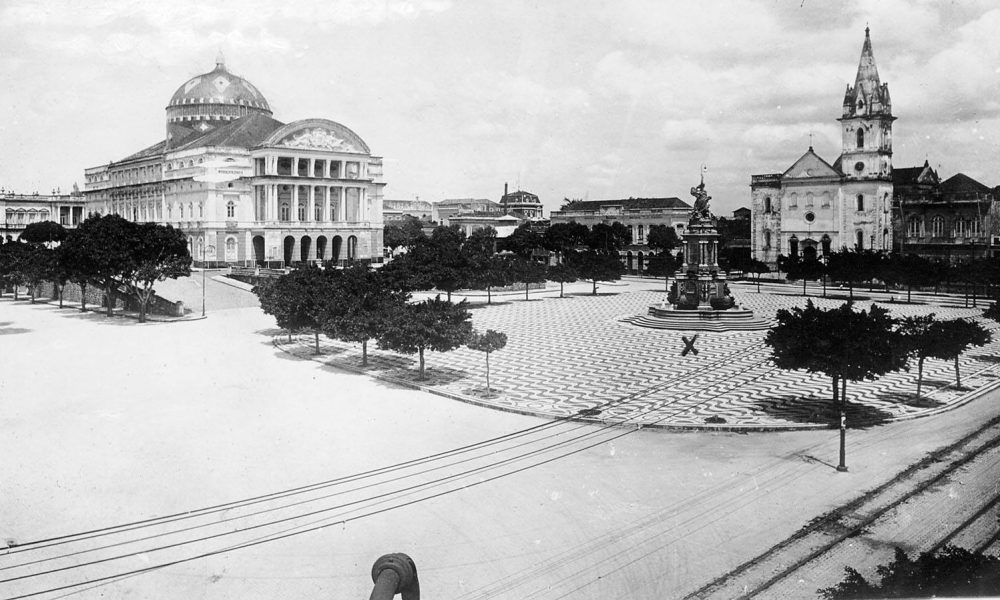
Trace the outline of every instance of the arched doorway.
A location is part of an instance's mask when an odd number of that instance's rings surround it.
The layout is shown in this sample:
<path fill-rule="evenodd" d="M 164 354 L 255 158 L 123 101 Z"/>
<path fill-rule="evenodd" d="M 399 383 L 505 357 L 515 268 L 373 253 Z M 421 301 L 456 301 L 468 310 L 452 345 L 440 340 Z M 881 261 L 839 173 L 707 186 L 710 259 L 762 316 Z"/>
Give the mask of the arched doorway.
<path fill-rule="evenodd" d="M 316 256 L 317 260 L 322 261 L 327 260 L 326 251 L 327 242 L 327 238 L 321 235 L 317 237 L 316 242 Z"/>
<path fill-rule="evenodd" d="M 795 259 L 798 257 L 798 238 L 793 235 L 789 240 L 789 250 L 790 258 Z"/>
<path fill-rule="evenodd" d="M 643 252 L 638 252 L 638 274 L 642 274 L 644 270 L 644 262 L 645 258 Z"/>
<path fill-rule="evenodd" d="M 831 238 L 825 233 L 821 240 L 822 251 L 824 256 L 828 256 L 831 251 Z"/>
<path fill-rule="evenodd" d="M 814 241 L 810 240 L 803 241 L 802 255 L 805 260 L 815 260 L 817 257 L 817 251 L 816 246 Z"/>
<path fill-rule="evenodd" d="M 254 257 L 257 265 L 261 266 L 265 264 L 265 240 L 263 236 L 258 235 L 253 237 L 252 242 L 253 246 Z"/>
<path fill-rule="evenodd" d="M 292 263 L 295 241 L 294 237 L 290 236 L 286 236 L 284 239 L 284 263 L 286 267 L 291 265 Z"/>
<path fill-rule="evenodd" d="M 357 237 L 352 235 L 353 236 L 349 236 L 347 243 L 347 260 L 355 260 L 357 257 Z"/>
<path fill-rule="evenodd" d="M 300 241 L 300 262 L 306 262 L 310 260 L 310 253 L 312 245 L 312 241 L 310 236 L 303 236 Z"/>
<path fill-rule="evenodd" d="M 332 238 L 331 251 L 331 260 L 338 261 L 341 259 L 342 240 L 341 236 L 335 236 Z"/>
<path fill-rule="evenodd" d="M 632 272 L 633 268 L 633 255 L 632 251 L 627 251 L 626 256 L 626 264 L 628 272 Z"/>

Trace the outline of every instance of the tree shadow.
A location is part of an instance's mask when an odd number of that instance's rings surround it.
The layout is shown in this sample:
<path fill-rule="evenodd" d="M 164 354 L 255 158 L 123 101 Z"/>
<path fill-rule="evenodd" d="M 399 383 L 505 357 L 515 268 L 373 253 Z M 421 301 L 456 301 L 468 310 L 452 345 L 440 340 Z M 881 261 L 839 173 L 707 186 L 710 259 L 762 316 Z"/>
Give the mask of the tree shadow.
<path fill-rule="evenodd" d="M 848 301 L 852 300 L 856 302 L 869 301 L 872 297 L 855 294 L 854 293 L 853 298 L 848 294 L 842 293 L 838 289 L 837 293 L 832 293 L 828 292 L 825 299 L 832 300 Z"/>
<path fill-rule="evenodd" d="M 511 301 L 494 301 L 490 303 L 482 302 L 483 303 L 467 304 L 465 309 L 471 310 L 475 310 L 493 307 L 502 306 L 508 305 L 512 303 Z"/>
<path fill-rule="evenodd" d="M 425 386 L 434 387 L 447 385 L 465 379 L 469 377 L 469 373 L 465 371 L 443 367 L 433 367 L 425 366 L 424 378 L 420 378 L 418 369 L 414 368 L 396 368 L 386 374 L 399 379 Z"/>
<path fill-rule="evenodd" d="M 601 292 L 599 291 L 596 295 L 590 292 L 570 292 L 565 294 L 566 297 L 590 297 L 613 296 L 620 295 L 622 292 Z"/>
<path fill-rule="evenodd" d="M 462 393 L 477 399 L 486 400 L 492 400 L 502 397 L 502 390 L 492 387 L 489 391 L 484 387 L 473 387 L 462 390 Z"/>
<path fill-rule="evenodd" d="M 795 423 L 814 424 L 826 424 L 833 428 L 839 427 L 839 423 L 841 407 L 839 403 L 835 404 L 830 398 L 803 397 L 791 395 L 785 395 L 760 399 L 755 402 L 758 408 L 770 416 Z M 848 427 L 856 429 L 882 424 L 892 417 L 891 413 L 866 404 L 848 401 L 845 408 Z"/>
<path fill-rule="evenodd" d="M 271 337 L 281 334 L 287 334 L 286 330 L 279 328 L 268 328 L 255 331 L 254 334 L 266 336 Z"/>
<path fill-rule="evenodd" d="M 113 313 L 109 318 L 103 311 L 99 312 L 93 312 L 89 310 L 85 312 L 66 313 L 62 315 L 65 318 L 75 319 L 100 323 L 104 325 L 115 326 L 159 325 L 163 323 L 159 321 L 147 320 L 146 323 L 139 323 L 138 319 L 119 313 Z"/>
<path fill-rule="evenodd" d="M 0 325 L 0 335 L 10 335 L 28 333 L 32 331 L 31 329 L 16 327 L 6 327 L 10 323 L 5 323 Z"/>
<path fill-rule="evenodd" d="M 917 408 L 923 408 L 928 409 L 943 406 L 945 403 L 928 397 L 923 395 L 918 397 L 915 392 L 884 392 L 877 395 L 880 400 Z"/>
<path fill-rule="evenodd" d="M 976 355 L 969 357 L 975 360 L 992 363 L 1000 363 L 1000 356 L 994 355 L 980 354 L 982 355 Z"/>

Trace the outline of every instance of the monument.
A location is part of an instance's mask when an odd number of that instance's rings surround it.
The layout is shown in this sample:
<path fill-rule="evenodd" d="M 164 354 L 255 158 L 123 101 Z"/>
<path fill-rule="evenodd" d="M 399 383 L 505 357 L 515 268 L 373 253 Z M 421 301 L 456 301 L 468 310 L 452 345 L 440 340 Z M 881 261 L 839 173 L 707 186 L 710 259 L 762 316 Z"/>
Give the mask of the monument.
<path fill-rule="evenodd" d="M 727 274 L 718 265 L 719 245 L 718 221 L 709 208 L 710 197 L 706 191 L 703 175 L 700 184 L 689 191 L 695 200 L 686 231 L 682 236 L 683 263 L 671 286 L 666 303 L 650 306 L 648 315 L 630 318 L 630 322 L 636 325 L 660 329 L 717 331 L 766 329 L 770 326 L 765 322 L 754 318 L 753 311 L 738 308 L 727 284 Z"/>

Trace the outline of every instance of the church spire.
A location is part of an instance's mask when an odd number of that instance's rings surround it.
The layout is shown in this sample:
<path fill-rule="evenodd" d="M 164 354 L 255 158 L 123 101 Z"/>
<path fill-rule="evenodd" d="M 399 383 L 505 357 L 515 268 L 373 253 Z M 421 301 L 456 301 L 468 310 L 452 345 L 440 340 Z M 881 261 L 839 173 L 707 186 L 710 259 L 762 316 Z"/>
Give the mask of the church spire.
<path fill-rule="evenodd" d="M 858 66 L 855 82 L 853 86 L 848 86 L 845 94 L 843 117 L 870 115 L 891 115 L 891 104 L 887 85 L 881 83 L 875 61 L 870 34 L 870 30 L 866 25 L 865 32 L 865 37 Z"/>

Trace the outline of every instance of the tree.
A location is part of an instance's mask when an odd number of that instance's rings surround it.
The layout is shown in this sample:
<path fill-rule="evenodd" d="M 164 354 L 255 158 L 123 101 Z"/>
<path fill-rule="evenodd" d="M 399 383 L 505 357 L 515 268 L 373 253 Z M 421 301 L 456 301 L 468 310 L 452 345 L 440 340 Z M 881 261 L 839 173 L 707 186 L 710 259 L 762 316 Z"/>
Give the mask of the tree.
<path fill-rule="evenodd" d="M 747 272 L 755 275 L 755 277 L 757 288 L 757 293 L 760 293 L 760 278 L 763 273 L 770 273 L 770 268 L 767 264 L 752 258 L 746 270 Z"/>
<path fill-rule="evenodd" d="M 667 250 L 660 253 L 649 257 L 646 269 L 647 273 L 656 277 L 662 276 L 665 280 L 665 289 L 669 289 L 669 281 L 671 276 L 675 274 L 680 267 L 681 263 L 671 254 Z"/>
<path fill-rule="evenodd" d="M 616 252 L 632 242 L 630 229 L 619 222 L 615 221 L 610 226 L 606 223 L 598 223 L 592 226 L 589 236 L 587 237 L 586 244 L 593 251 Z"/>
<path fill-rule="evenodd" d="M 545 231 L 542 242 L 544 247 L 551 252 L 556 252 L 563 256 L 569 251 L 573 251 L 582 246 L 586 245 L 590 232 L 586 226 L 572 221 L 568 223 L 557 223 L 552 225 Z"/>
<path fill-rule="evenodd" d="M 593 283 L 592 295 L 597 295 L 597 281 L 618 281 L 625 269 L 616 253 L 606 253 L 589 250 L 570 254 L 567 258 L 567 262 L 574 267 L 583 279 L 590 279 Z"/>
<path fill-rule="evenodd" d="M 26 242 L 34 244 L 45 244 L 52 248 L 52 244 L 64 241 L 67 236 L 67 230 L 61 224 L 47 220 L 28 224 L 20 235 L 19 239 Z"/>
<path fill-rule="evenodd" d="M 505 333 L 499 332 L 492 330 L 488 330 L 481 334 L 476 331 L 472 332 L 466 345 L 471 349 L 485 353 L 486 359 L 486 372 L 487 394 L 492 394 L 490 383 L 490 374 L 489 359 L 490 353 L 505 347 L 507 342 L 507 337 Z"/>
<path fill-rule="evenodd" d="M 425 379 L 425 362 L 424 353 L 427 349 L 439 352 L 450 351 L 464 344 L 468 339 L 472 331 L 471 315 L 465 307 L 465 301 L 455 304 L 436 297 L 422 302 L 406 304 L 394 311 L 387 320 L 385 328 L 379 333 L 377 340 L 380 348 L 408 354 L 419 354 L 419 379 Z"/>
<path fill-rule="evenodd" d="M 844 249 L 837 252 L 830 253 L 827 258 L 827 272 L 832 280 L 849 284 L 849 298 L 853 300 L 853 288 L 855 284 L 867 281 L 869 277 L 866 271 L 866 264 L 860 252 Z"/>
<path fill-rule="evenodd" d="M 837 470 L 846 472 L 845 455 L 846 421 L 846 382 L 871 379 L 906 367 L 908 354 L 904 351 L 900 333 L 895 329 L 895 322 L 884 308 L 873 305 L 868 312 L 854 310 L 850 301 L 837 308 L 825 310 L 818 308 L 808 299 L 806 308 L 779 309 L 776 315 L 778 324 L 767 333 L 765 341 L 772 349 L 772 360 L 777 367 L 785 369 L 799 369 L 823 374 L 832 379 L 833 402 L 841 406 L 840 463 Z"/>
<path fill-rule="evenodd" d="M 555 265 L 549 266 L 546 273 L 546 279 L 560 283 L 560 298 L 564 298 L 564 284 L 574 282 L 579 279 L 579 275 L 575 268 L 564 261 Z"/>
<path fill-rule="evenodd" d="M 807 296 L 806 281 L 821 279 L 825 274 L 825 267 L 822 262 L 814 258 L 808 259 L 779 257 L 779 268 L 786 273 L 786 279 L 791 280 L 801 280 L 803 285 L 803 296 Z"/>
<path fill-rule="evenodd" d="M 546 270 L 545 266 L 529 258 L 519 257 L 510 262 L 512 277 L 513 280 L 523 283 L 525 287 L 525 300 L 529 300 L 529 284 L 540 283 L 546 281 Z"/>
<path fill-rule="evenodd" d="M 76 246 L 74 250 L 87 255 L 89 269 L 88 278 L 97 282 L 105 291 L 107 304 L 106 315 L 111 316 L 114 306 L 114 291 L 119 283 L 119 279 L 129 266 L 131 260 L 129 254 L 130 241 L 133 230 L 132 223 L 117 214 L 104 215 L 92 214 L 77 227 L 67 241 L 73 240 Z"/>
<path fill-rule="evenodd" d="M 288 331 L 289 343 L 293 331 L 307 329 L 314 333 L 316 354 L 320 354 L 319 335 L 325 323 L 328 304 L 332 297 L 331 275 L 335 270 L 324 270 L 312 264 L 306 266 L 302 266 L 276 279 L 263 282 L 254 287 L 253 292 L 257 295 L 264 313 L 274 316 L 279 327 Z"/>
<path fill-rule="evenodd" d="M 394 253 L 398 247 L 409 247 L 425 237 L 419 220 L 409 215 L 404 215 L 402 219 L 398 221 L 385 224 L 383 234 L 383 244 L 387 247 Z"/>
<path fill-rule="evenodd" d="M 927 315 L 906 317 L 899 323 L 899 328 L 906 350 L 917 359 L 918 375 L 917 390 L 916 394 L 918 399 L 921 397 L 923 368 L 926 358 L 933 355 L 935 343 L 935 339 L 931 332 L 931 326 L 936 322 L 934 313 Z"/>
<path fill-rule="evenodd" d="M 882 277 L 887 283 L 900 283 L 907 287 L 907 303 L 911 302 L 912 288 L 934 283 L 934 269 L 929 261 L 917 255 L 907 255 L 893 254 L 884 262 Z"/>
<path fill-rule="evenodd" d="M 139 307 L 139 323 L 145 322 L 146 318 L 148 303 L 153 294 L 153 285 L 157 282 L 190 275 L 190 269 L 192 261 L 184 234 L 170 225 L 162 225 L 154 223 L 129 223 L 127 242 L 128 260 L 122 269 L 121 280 L 126 288 L 137 300 Z"/>
<path fill-rule="evenodd" d="M 933 348 L 928 355 L 943 360 L 954 360 L 957 387 L 961 387 L 959 361 L 960 355 L 972 346 L 982 346 L 990 342 L 992 338 L 990 332 L 976 322 L 962 319 L 935 322 L 931 325 L 929 334 L 934 340 Z"/>
<path fill-rule="evenodd" d="M 543 246 L 543 238 L 532 230 L 530 223 L 524 222 L 517 227 L 508 237 L 500 239 L 497 244 L 498 250 L 510 252 L 525 258 L 530 257 L 535 250 Z"/>
<path fill-rule="evenodd" d="M 421 258 L 432 259 L 430 263 L 424 262 L 421 266 L 427 274 L 427 278 L 435 288 L 446 293 L 449 302 L 452 292 L 468 286 L 471 273 L 469 262 L 461 251 L 462 246 L 465 240 L 465 234 L 456 226 L 438 226 L 434 230 L 428 243 L 430 252 L 418 254 Z"/>
<path fill-rule="evenodd" d="M 59 246 L 61 268 L 65 271 L 68 280 L 74 282 L 80 287 L 81 299 L 81 312 L 86 310 L 86 291 L 92 275 L 98 269 L 88 248 L 89 236 L 80 234 L 78 228 L 71 231 L 66 240 Z"/>
<path fill-rule="evenodd" d="M 816 590 L 826 600 L 901 598 L 1000 596 L 1000 557 L 953 546 L 946 546 L 939 551 L 921 553 L 916 560 L 911 560 L 903 550 L 897 547 L 892 562 L 877 567 L 878 583 L 869 582 L 855 569 L 847 567 L 845 579 L 835 586 Z"/>
<path fill-rule="evenodd" d="M 36 294 L 36 288 L 43 282 L 50 271 L 50 265 L 54 258 L 54 251 L 42 245 L 26 244 L 19 262 L 19 281 L 28 287 L 31 303 L 35 304 Z"/>
<path fill-rule="evenodd" d="M 359 264 L 340 270 L 335 270 L 328 273 L 330 296 L 324 304 L 321 329 L 329 337 L 353 343 L 360 343 L 362 347 L 362 366 L 367 366 L 369 340 L 375 339 L 384 328 L 389 316 L 404 305 L 408 298 L 409 294 L 392 288 L 388 279 L 368 266 Z"/>
<path fill-rule="evenodd" d="M 680 245 L 681 241 L 674 228 L 668 225 L 663 224 L 651 225 L 646 237 L 646 245 L 650 248 L 658 251 L 662 253 L 671 251 Z"/>
<path fill-rule="evenodd" d="M 515 276 L 512 269 L 513 260 L 508 256 L 494 255 L 479 259 L 472 263 L 472 285 L 479 289 L 487 290 L 488 305 L 492 303 L 492 288 L 510 285 L 514 280 Z"/>
<path fill-rule="evenodd" d="M 49 263 L 46 278 L 52 281 L 55 293 L 58 295 L 59 304 L 59 308 L 63 308 L 63 293 L 65 286 L 71 275 L 67 258 L 66 245 L 64 244 L 53 249 L 53 254 L 52 259 Z"/>
<path fill-rule="evenodd" d="M 1000 322 L 1000 302 L 993 302 L 988 308 L 984 310 L 983 316 L 990 319 L 994 321 Z"/>

